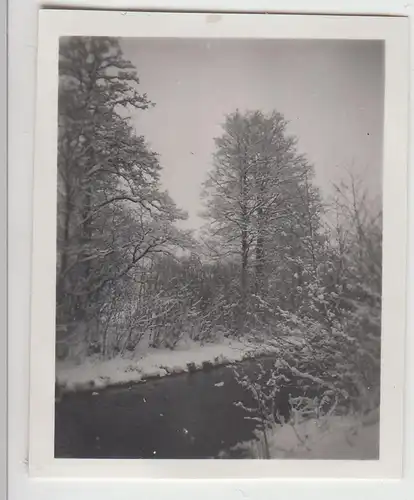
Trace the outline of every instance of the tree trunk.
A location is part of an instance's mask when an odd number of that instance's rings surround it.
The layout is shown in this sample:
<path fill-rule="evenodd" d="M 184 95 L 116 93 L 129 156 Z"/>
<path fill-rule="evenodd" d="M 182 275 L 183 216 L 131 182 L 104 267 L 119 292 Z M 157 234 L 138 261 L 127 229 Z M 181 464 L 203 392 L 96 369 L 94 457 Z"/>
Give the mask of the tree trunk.
<path fill-rule="evenodd" d="M 241 200 L 241 261 L 240 288 L 240 308 L 238 322 L 238 334 L 242 336 L 245 329 L 245 325 L 247 305 L 248 281 L 248 253 L 249 249 L 248 234 L 248 216 L 246 200 L 246 193 L 247 175 L 243 168 L 241 179 L 241 184 L 240 188 Z"/>
<path fill-rule="evenodd" d="M 263 292 L 264 282 L 264 257 L 265 259 L 264 251 L 263 218 L 263 210 L 260 208 L 257 215 L 258 219 L 258 231 L 256 245 L 255 268 L 255 292 L 258 296 Z"/>
<path fill-rule="evenodd" d="M 56 284 L 56 337 L 57 341 L 63 340 L 72 333 L 68 328 L 68 324 L 71 320 L 70 315 L 71 308 L 65 293 L 67 277 L 66 273 L 68 266 L 68 251 L 70 235 L 70 229 L 71 211 L 72 207 L 69 192 L 69 186 L 66 184 L 65 197 L 63 203 L 64 207 L 63 222 L 63 226 L 60 239 L 57 250 L 60 257 L 59 265 L 57 269 Z"/>
<path fill-rule="evenodd" d="M 60 263 L 60 272 L 58 278 L 63 277 L 67 269 L 68 259 L 67 253 L 68 249 L 70 232 L 70 219 L 71 203 L 69 195 L 66 192 L 65 198 L 65 202 L 64 225 L 62 235 L 62 239 L 60 251 L 61 256 Z M 63 290 L 63 278 L 61 285 Z"/>
<path fill-rule="evenodd" d="M 265 220 L 266 214 L 263 207 L 265 203 L 266 180 L 268 175 L 268 169 L 267 160 L 258 168 L 260 169 L 256 174 L 256 182 L 258 194 L 256 215 L 257 219 L 257 230 L 255 264 L 255 292 L 258 296 L 265 292 L 264 273 L 265 249 L 264 250 L 265 230 Z"/>
<path fill-rule="evenodd" d="M 82 295 L 77 295 L 75 301 L 74 321 L 79 327 L 80 337 L 80 341 L 87 340 L 86 338 L 82 338 L 87 330 L 86 325 L 88 322 L 88 307 L 92 301 L 92 297 L 88 292 L 88 287 L 93 286 L 91 282 L 92 268 L 91 261 L 87 261 L 76 267 L 78 268 L 79 278 L 84 281 L 86 289 L 82 290 Z M 80 236 L 81 240 L 80 247 L 84 246 L 91 251 L 90 244 L 92 240 L 92 230 L 90 217 L 91 203 L 91 197 L 90 193 L 86 193 L 85 196 L 83 208 L 81 215 L 84 221 L 81 226 Z"/>
<path fill-rule="evenodd" d="M 242 305 L 245 309 L 247 299 L 247 295 L 248 281 L 247 277 L 248 257 L 248 234 L 246 229 L 242 229 L 241 253 L 241 289 Z"/>

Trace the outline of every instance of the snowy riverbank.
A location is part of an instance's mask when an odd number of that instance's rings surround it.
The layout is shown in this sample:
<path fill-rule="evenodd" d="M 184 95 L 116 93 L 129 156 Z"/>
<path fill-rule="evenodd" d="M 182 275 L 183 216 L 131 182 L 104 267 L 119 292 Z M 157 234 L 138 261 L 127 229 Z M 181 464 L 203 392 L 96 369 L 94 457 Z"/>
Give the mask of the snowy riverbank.
<path fill-rule="evenodd" d="M 375 410 L 366 416 L 331 416 L 319 421 L 313 420 L 307 420 L 294 426 L 290 425 L 276 426 L 273 431 L 268 433 L 268 443 L 270 458 L 275 459 L 357 460 L 375 460 L 379 458 L 379 411 Z M 231 451 L 237 454 L 241 453 L 249 458 L 265 458 L 265 447 L 262 433 L 260 433 L 257 440 L 248 441 L 235 446 Z M 228 458 L 228 453 L 222 453 L 220 458 Z"/>
<path fill-rule="evenodd" d="M 174 350 L 149 348 L 131 358 L 116 357 L 108 360 L 103 360 L 97 357 L 88 358 L 81 363 L 76 364 L 68 361 L 57 362 L 56 369 L 56 377 L 58 385 L 65 391 L 100 389 L 109 386 L 140 382 L 152 378 L 200 370 L 234 363 L 249 359 L 272 354 L 278 352 L 279 347 L 273 343 L 258 345 L 257 343 L 226 340 L 218 344 L 209 344 L 202 346 L 196 343 L 186 344 L 179 346 Z"/>

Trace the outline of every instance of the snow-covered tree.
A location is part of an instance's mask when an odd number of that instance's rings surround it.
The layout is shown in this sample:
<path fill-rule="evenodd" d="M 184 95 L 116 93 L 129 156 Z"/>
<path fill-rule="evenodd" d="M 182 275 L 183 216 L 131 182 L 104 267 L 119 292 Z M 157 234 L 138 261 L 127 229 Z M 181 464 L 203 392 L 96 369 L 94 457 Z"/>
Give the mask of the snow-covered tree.
<path fill-rule="evenodd" d="M 375 209 L 376 204 L 368 200 L 366 193 L 352 177 L 349 184 L 342 183 L 338 188 L 335 203 L 334 224 L 328 224 L 318 249 L 318 265 L 305 267 L 308 278 L 301 286 L 299 306 L 294 310 L 277 308 L 273 310 L 278 320 L 278 337 L 272 341 L 279 347 L 276 361 L 258 374 L 241 375 L 237 374 L 236 378 L 240 384 L 253 394 L 253 403 L 245 408 L 250 419 L 252 414 L 260 421 L 259 430 L 263 432 L 265 449 L 267 444 L 266 429 L 275 427 L 274 409 L 277 404 L 277 395 L 287 387 L 294 387 L 296 393 L 290 399 L 290 417 L 286 423 L 294 427 L 311 418 L 322 422 L 322 417 L 338 414 L 354 413 L 362 421 L 365 413 L 379 415 L 380 393 L 381 331 L 382 219 L 380 209 Z"/>
<path fill-rule="evenodd" d="M 238 332 L 243 333 L 247 314 L 250 310 L 252 296 L 266 297 L 273 278 L 271 272 L 280 273 L 276 263 L 286 265 L 287 250 L 296 257 L 306 249 L 308 258 L 312 257 L 312 246 L 319 223 L 318 192 L 311 184 L 312 170 L 305 157 L 297 152 L 296 139 L 287 134 L 287 122 L 281 114 L 275 111 L 267 115 L 258 111 L 242 113 L 237 111 L 226 118 L 223 135 L 215 140 L 217 151 L 214 156 L 214 167 L 205 185 L 204 193 L 207 207 L 205 216 L 209 224 L 209 243 L 220 257 L 239 262 L 239 267 Z M 309 246 L 308 250 L 302 240 Z"/>
<path fill-rule="evenodd" d="M 58 332 L 63 332 L 63 340 L 71 338 L 74 328 L 83 339 L 86 323 L 96 316 L 104 303 L 120 293 L 126 282 L 119 282 L 123 278 L 128 279 L 138 266 L 146 266 L 150 256 L 184 244 L 183 234 L 175 228 L 174 222 L 187 216 L 178 210 L 169 195 L 160 188 L 160 166 L 157 154 L 152 151 L 141 136 L 137 136 L 128 117 L 133 109 L 146 110 L 151 104 L 146 95 L 139 92 L 139 80 L 133 65 L 124 58 L 117 39 L 100 37 L 71 37 L 61 40 L 59 67 L 58 209 L 57 320 Z"/>

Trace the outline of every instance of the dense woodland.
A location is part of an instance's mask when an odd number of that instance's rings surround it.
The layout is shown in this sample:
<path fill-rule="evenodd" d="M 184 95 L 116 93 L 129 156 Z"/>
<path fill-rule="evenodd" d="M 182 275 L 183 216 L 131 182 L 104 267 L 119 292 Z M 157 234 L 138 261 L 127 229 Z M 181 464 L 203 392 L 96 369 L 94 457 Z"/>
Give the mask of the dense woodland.
<path fill-rule="evenodd" d="M 136 69 L 124 58 L 117 39 L 74 37 L 61 40 L 60 57 L 58 164 L 57 291 L 57 358 L 76 358 L 93 355 L 105 358 L 131 355 L 145 341 L 153 348 L 173 348 L 185 337 L 202 343 L 217 342 L 221 338 L 252 338 L 261 342 L 278 337 L 300 336 L 306 341 L 306 363 L 326 372 L 324 383 L 332 386 L 340 379 L 344 387 L 352 383 L 362 393 L 379 382 L 380 344 L 382 214 L 353 175 L 335 187 L 331 199 L 324 199 L 314 181 L 313 167 L 299 150 L 296 138 L 289 135 L 287 119 L 275 110 L 236 111 L 223 117 L 222 134 L 216 138 L 211 170 L 200 194 L 204 201 L 204 227 L 197 237 L 176 223 L 187 217 L 160 185 L 161 168 L 158 156 L 135 130 L 130 119 L 132 110 L 144 113 L 154 104 L 148 95 L 141 93 Z M 298 347 L 286 351 L 285 364 L 302 370 Z"/>

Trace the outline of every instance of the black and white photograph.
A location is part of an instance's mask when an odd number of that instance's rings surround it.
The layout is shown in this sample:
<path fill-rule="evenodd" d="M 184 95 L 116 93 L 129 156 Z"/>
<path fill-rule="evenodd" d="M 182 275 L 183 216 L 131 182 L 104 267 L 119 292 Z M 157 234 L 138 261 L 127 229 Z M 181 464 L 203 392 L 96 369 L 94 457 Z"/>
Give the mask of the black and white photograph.
<path fill-rule="evenodd" d="M 381 350 L 383 131 L 384 117 L 384 43 L 380 40 L 197 39 L 73 36 L 60 38 L 57 154 L 55 458 L 166 459 L 270 459 L 377 460 L 379 456 Z"/>

